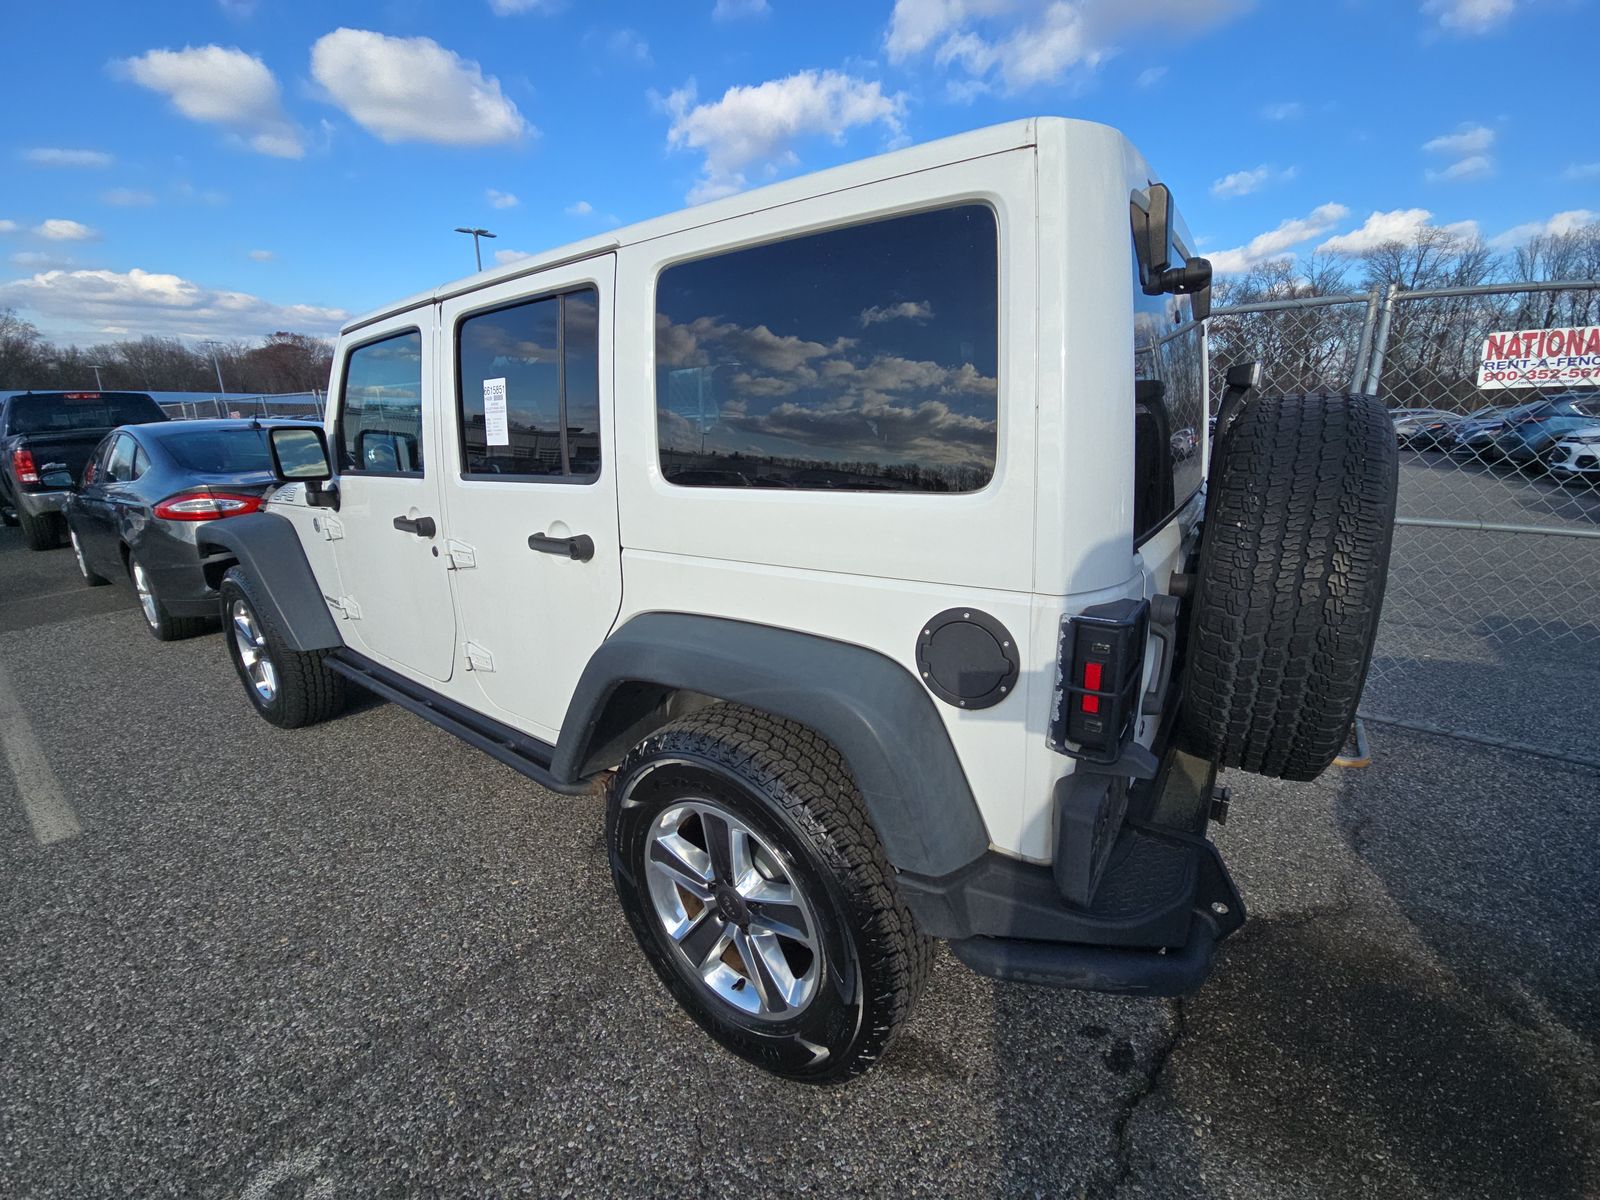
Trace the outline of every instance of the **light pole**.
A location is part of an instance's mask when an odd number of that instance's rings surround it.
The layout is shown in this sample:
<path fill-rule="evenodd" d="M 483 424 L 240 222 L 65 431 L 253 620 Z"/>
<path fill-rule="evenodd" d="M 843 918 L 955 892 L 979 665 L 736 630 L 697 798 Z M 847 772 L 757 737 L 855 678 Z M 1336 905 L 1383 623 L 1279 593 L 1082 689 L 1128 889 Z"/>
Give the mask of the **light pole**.
<path fill-rule="evenodd" d="M 99 391 L 103 390 L 100 373 L 100 365 L 94 364 L 89 364 L 90 368 L 94 371 L 96 380 L 96 390 Z"/>
<path fill-rule="evenodd" d="M 479 238 L 496 238 L 495 234 L 483 228 L 456 227 L 455 232 L 469 234 L 473 237 L 476 262 L 478 271 L 482 270 L 481 252 Z"/>
<path fill-rule="evenodd" d="M 205 344 L 211 348 L 214 366 L 216 372 L 219 389 L 223 394 L 226 394 L 226 389 L 220 369 L 220 364 L 216 348 L 218 344 L 215 340 L 206 340 Z"/>

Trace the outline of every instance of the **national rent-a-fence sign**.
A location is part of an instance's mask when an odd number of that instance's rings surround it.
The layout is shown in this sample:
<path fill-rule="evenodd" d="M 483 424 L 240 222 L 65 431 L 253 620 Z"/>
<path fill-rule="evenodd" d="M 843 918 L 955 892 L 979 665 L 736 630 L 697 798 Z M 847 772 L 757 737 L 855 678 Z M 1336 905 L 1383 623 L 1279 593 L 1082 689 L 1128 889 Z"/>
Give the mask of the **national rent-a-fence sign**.
<path fill-rule="evenodd" d="M 1478 365 L 1477 386 L 1484 390 L 1524 387 L 1600 387 L 1600 325 L 1490 333 L 1485 340 Z"/>

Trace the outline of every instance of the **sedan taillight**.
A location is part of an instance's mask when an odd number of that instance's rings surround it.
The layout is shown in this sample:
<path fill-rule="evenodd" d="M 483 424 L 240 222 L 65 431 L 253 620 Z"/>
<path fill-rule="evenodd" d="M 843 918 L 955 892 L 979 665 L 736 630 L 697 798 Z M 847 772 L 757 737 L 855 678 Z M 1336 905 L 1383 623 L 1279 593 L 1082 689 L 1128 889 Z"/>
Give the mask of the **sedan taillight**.
<path fill-rule="evenodd" d="M 23 448 L 16 448 L 12 454 L 12 465 L 19 482 L 25 485 L 37 485 L 41 482 L 35 462 L 30 450 Z"/>
<path fill-rule="evenodd" d="M 177 494 L 157 504 L 154 509 L 154 515 L 163 519 L 179 521 L 204 521 L 256 512 L 262 508 L 263 500 L 262 496 L 221 492 L 191 491 Z"/>

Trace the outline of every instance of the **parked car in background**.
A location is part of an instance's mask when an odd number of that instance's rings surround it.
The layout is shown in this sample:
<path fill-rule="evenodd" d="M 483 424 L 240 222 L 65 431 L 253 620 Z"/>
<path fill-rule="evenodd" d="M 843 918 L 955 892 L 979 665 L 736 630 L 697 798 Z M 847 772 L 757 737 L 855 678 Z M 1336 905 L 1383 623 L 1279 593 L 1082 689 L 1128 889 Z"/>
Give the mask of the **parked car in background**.
<path fill-rule="evenodd" d="M 71 543 L 83 578 L 91 587 L 126 578 L 132 583 L 149 629 L 160 640 L 173 640 L 202 632 L 219 611 L 217 592 L 207 584 L 194 536 L 202 523 L 258 511 L 274 479 L 265 433 L 271 427 L 295 422 L 247 420 L 201 420 L 125 426 L 110 432 L 95 450 L 64 510 Z"/>
<path fill-rule="evenodd" d="M 1555 443 L 1565 434 L 1587 426 L 1600 415 L 1600 397 L 1582 394 L 1553 397 L 1544 407 L 1508 419 L 1504 429 L 1495 436 L 1493 446 L 1498 455 L 1520 467 L 1542 468 L 1544 457 Z"/>
<path fill-rule="evenodd" d="M 1463 419 L 1462 415 L 1433 410 L 1423 410 L 1393 422 L 1400 447 L 1417 450 L 1438 449 L 1447 444 Z"/>
<path fill-rule="evenodd" d="M 1592 421 L 1562 433 L 1553 447 L 1545 452 L 1544 463 L 1550 474 L 1559 481 L 1585 480 L 1600 483 L 1600 421 Z"/>
<path fill-rule="evenodd" d="M 44 550 L 58 546 L 63 525 L 61 515 L 71 489 L 93 450 L 110 429 L 125 424 L 167 421 L 167 416 L 153 398 L 143 392 L 39 392 L 14 395 L 0 402 L 0 518 L 8 525 L 21 524 L 29 549 Z"/>
<path fill-rule="evenodd" d="M 1489 460 L 1498 459 L 1500 452 L 1495 443 L 1496 438 L 1506 429 L 1510 422 L 1540 413 L 1552 402 L 1550 398 L 1542 397 L 1511 406 L 1498 406 L 1479 410 L 1469 415 L 1458 424 L 1449 445 L 1450 452 L 1465 457 L 1469 456 Z"/>

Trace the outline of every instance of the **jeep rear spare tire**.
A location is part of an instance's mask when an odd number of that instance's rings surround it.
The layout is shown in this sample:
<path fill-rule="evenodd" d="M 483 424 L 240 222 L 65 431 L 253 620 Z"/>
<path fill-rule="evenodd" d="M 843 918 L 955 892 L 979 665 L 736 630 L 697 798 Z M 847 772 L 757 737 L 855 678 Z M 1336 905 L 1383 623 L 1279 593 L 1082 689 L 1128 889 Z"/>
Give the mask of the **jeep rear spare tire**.
<path fill-rule="evenodd" d="M 1398 450 L 1391 420 L 1378 399 L 1358 395 L 1312 394 L 1260 397 L 1249 402 L 1220 436 L 1191 606 L 1182 707 L 1183 728 L 1193 749 L 1229 766 L 1272 777 L 1303 781 L 1317 778 L 1341 749 L 1355 715 L 1369 665 L 1386 581 L 1397 490 Z"/>

